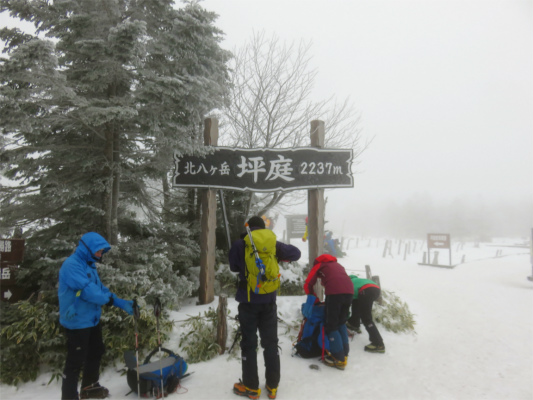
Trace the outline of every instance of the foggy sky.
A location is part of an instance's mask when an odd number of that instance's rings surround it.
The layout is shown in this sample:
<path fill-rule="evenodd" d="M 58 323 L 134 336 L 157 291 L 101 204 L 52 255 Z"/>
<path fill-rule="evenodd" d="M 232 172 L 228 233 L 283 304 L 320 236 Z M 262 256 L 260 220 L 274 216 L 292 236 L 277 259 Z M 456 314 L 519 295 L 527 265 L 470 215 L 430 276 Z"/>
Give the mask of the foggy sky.
<path fill-rule="evenodd" d="M 227 34 L 223 46 L 231 50 L 251 37 L 254 30 L 272 33 L 287 41 L 312 40 L 313 66 L 319 69 L 315 94 L 317 100 L 334 95 L 341 100 L 349 96 L 361 114 L 364 138 L 375 137 L 372 146 L 361 156 L 361 164 L 357 166 L 353 189 L 328 190 L 327 216 L 332 225 L 358 223 L 362 214 L 379 215 L 383 210 L 374 209 L 388 202 L 405 202 L 416 198 L 448 205 L 459 200 L 474 204 L 533 204 L 533 1 L 365 1 L 315 0 L 295 1 L 205 0 L 203 6 L 219 14 L 217 25 Z M 532 227 L 531 207 L 524 207 L 523 218 Z"/>
<path fill-rule="evenodd" d="M 232 50 L 251 38 L 253 31 L 274 34 L 286 41 L 312 40 L 312 66 L 319 70 L 314 96 L 317 101 L 335 95 L 340 101 L 349 96 L 360 113 L 363 138 L 374 138 L 371 146 L 362 156 L 355 172 L 354 189 L 327 190 L 328 203 L 327 216 L 333 226 L 361 224 L 363 215 L 382 215 L 387 204 L 418 201 L 445 204 L 465 202 L 469 204 L 522 204 L 525 224 L 533 227 L 533 1 L 501 1 L 399 0 L 389 1 L 299 0 L 205 0 L 200 4 L 219 15 L 216 25 L 225 32 L 224 48 Z M 306 212 L 305 205 L 294 212 Z M 2 26 L 7 21 L 1 14 Z"/>

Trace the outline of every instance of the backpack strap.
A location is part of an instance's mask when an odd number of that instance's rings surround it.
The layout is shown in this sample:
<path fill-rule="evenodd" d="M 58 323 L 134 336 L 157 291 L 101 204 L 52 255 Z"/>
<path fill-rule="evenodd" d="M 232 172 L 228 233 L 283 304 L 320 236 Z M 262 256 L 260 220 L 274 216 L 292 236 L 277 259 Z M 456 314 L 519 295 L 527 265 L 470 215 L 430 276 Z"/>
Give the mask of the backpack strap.
<path fill-rule="evenodd" d="M 151 362 L 151 358 L 155 353 L 159 351 L 159 348 L 156 348 L 150 352 L 146 358 L 143 364 L 147 364 Z M 165 348 L 161 348 L 161 352 L 162 351 L 166 353 L 170 356 L 176 356 L 176 354 L 170 350 L 169 350 Z"/>

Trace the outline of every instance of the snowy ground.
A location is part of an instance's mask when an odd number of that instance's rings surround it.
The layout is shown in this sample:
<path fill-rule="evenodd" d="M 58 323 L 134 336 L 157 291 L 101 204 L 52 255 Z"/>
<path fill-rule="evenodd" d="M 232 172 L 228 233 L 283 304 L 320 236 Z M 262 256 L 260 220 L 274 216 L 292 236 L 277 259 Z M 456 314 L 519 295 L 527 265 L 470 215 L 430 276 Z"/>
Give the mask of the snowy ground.
<path fill-rule="evenodd" d="M 422 260 L 423 244 L 419 242 L 417 250 L 404 258 L 404 249 L 398 254 L 399 243 L 393 244 L 391 255 L 383 258 L 384 240 L 371 242 L 350 240 L 347 256 L 339 260 L 350 271 L 363 273 L 365 265 L 370 265 L 374 275 L 379 275 L 383 288 L 392 291 L 408 304 L 416 319 L 416 334 L 396 334 L 380 329 L 386 345 L 386 354 L 369 354 L 362 350 L 368 342 L 366 332 L 354 338 L 347 368 L 343 372 L 322 366 L 318 371 L 308 367 L 317 361 L 291 357 L 291 337 L 285 334 L 285 327 L 280 325 L 280 345 L 282 349 L 282 377 L 277 399 L 408 399 L 419 400 L 449 399 L 458 400 L 496 399 L 533 400 L 533 283 L 526 279 L 532 274 L 528 249 L 509 247 L 494 247 L 494 244 L 512 245 L 512 241 L 495 241 L 492 245 L 467 243 L 463 246 L 453 244 L 452 260 L 457 264 L 465 254 L 465 263 L 449 269 L 418 265 Z M 240 362 L 224 355 L 207 362 L 189 365 L 189 371 L 195 371 L 169 399 L 236 399 L 231 387 L 240 377 Z M 47 384 L 50 374 L 44 374 L 35 381 L 16 388 L 2 385 L 0 391 L 2 399 L 60 399 L 60 383 Z M 125 378 L 113 368 L 107 368 L 99 381 L 110 389 L 113 399 L 135 399 L 135 394 L 124 396 L 129 390 Z M 283 319 L 289 321 L 300 320 L 300 306 L 305 297 L 282 297 L 278 297 L 278 308 Z M 187 305 L 171 315 L 176 322 L 218 305 L 218 298 L 209 306 L 196 306 L 194 298 Z M 174 334 L 165 347 L 177 350 L 181 328 L 177 322 Z M 258 355 L 260 376 L 264 386 L 262 355 Z M 236 302 L 229 300 L 230 315 L 236 315 Z M 293 240 L 303 251 L 306 260 L 306 246 Z M 439 260 L 443 265 L 449 260 L 443 254 Z"/>

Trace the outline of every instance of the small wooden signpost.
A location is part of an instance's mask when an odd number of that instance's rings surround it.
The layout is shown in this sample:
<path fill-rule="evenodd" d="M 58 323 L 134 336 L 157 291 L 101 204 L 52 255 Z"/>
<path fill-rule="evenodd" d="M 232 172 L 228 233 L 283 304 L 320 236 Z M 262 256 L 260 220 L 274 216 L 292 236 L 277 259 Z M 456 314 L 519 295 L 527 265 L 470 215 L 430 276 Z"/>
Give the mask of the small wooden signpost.
<path fill-rule="evenodd" d="M 0 296 L 0 300 L 13 303 L 22 300 L 24 294 L 22 288 L 17 286 L 15 277 L 24 257 L 24 249 L 25 239 L 0 239 Z"/>
<path fill-rule="evenodd" d="M 438 267 L 445 268 L 453 268 L 457 265 L 452 265 L 451 243 L 450 234 L 434 233 L 427 234 L 427 263 L 424 255 L 424 261 L 418 265 L 425 265 Z M 438 264 L 438 254 L 436 251 L 434 254 L 434 259 L 432 263 L 431 259 L 431 249 L 448 249 L 449 253 L 449 265 Z"/>

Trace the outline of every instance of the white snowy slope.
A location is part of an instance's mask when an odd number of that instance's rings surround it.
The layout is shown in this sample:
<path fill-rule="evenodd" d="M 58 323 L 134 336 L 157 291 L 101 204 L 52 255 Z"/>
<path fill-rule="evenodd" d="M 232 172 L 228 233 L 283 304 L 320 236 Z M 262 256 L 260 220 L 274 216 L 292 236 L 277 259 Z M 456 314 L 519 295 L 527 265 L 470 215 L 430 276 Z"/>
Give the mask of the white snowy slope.
<path fill-rule="evenodd" d="M 287 334 L 284 324 L 279 327 L 282 373 L 277 399 L 370 399 L 427 400 L 444 399 L 463 400 L 494 399 L 533 400 L 533 283 L 526 279 L 531 273 L 530 257 L 527 250 L 502 247 L 502 257 L 494 258 L 498 248 L 482 244 L 479 248 L 468 244 L 459 251 L 454 248 L 453 258 L 460 260 L 463 252 L 470 261 L 450 269 L 418 265 L 422 258 L 422 253 L 410 254 L 404 262 L 403 254 L 382 258 L 383 248 L 376 243 L 370 247 L 350 248 L 346 257 L 338 260 L 352 273 L 363 273 L 365 265 L 370 265 L 374 275 L 379 275 L 382 287 L 395 293 L 408 304 L 416 319 L 416 334 L 394 334 L 379 326 L 386 345 L 386 354 L 369 354 L 362 350 L 368 342 L 365 330 L 353 340 L 347 368 L 343 372 L 320 365 L 319 371 L 308 368 L 317 361 L 290 357 L 294 332 Z M 189 371 L 195 371 L 169 399 L 236 399 L 231 387 L 240 377 L 240 361 L 223 355 L 207 362 L 189 365 Z M 47 385 L 50 375 L 45 373 L 35 381 L 18 387 L 0 386 L 1 398 L 21 400 L 60 399 L 60 382 Z M 136 394 L 125 395 L 129 390 L 125 377 L 118 372 L 116 368 L 107 368 L 100 379 L 101 384 L 109 388 L 113 399 L 135 399 Z M 301 320 L 300 307 L 305 298 L 280 296 L 278 300 L 278 310 L 282 319 L 291 322 Z M 219 299 L 207 306 L 195 306 L 196 299 L 191 299 L 181 310 L 172 312 L 172 319 L 181 321 L 210 307 L 216 308 Z M 179 337 L 183 330 L 177 321 L 174 332 L 165 347 L 178 350 Z M 258 357 L 261 382 L 264 386 L 264 368 L 261 351 Z M 228 307 L 234 317 L 237 304 L 230 298 Z M 125 335 L 133 334 L 133 327 L 126 327 Z M 298 244 L 302 249 L 306 260 L 304 244 Z M 264 392 L 260 398 L 267 398 Z"/>

